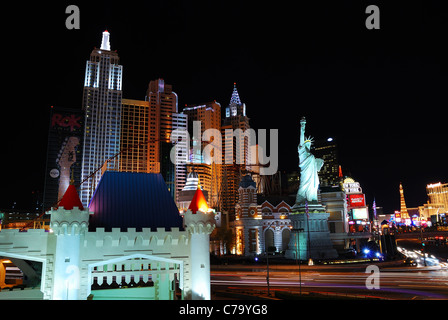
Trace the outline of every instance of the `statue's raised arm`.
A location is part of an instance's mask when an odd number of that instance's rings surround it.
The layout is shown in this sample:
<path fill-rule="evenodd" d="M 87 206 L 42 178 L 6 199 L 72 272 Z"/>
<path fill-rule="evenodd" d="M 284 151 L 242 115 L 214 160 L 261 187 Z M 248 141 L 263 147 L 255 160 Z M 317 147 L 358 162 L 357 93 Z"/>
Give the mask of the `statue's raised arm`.
<path fill-rule="evenodd" d="M 300 119 L 300 139 L 299 146 L 303 146 L 303 145 L 305 141 L 305 133 L 306 121 L 305 117 L 302 117 L 301 121 Z"/>

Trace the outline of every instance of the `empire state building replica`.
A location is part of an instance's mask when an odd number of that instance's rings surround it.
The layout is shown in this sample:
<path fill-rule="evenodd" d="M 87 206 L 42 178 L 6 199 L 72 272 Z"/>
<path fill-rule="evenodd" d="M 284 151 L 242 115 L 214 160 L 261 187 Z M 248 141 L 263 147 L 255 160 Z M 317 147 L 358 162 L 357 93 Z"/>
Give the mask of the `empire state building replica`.
<path fill-rule="evenodd" d="M 120 130 L 122 95 L 122 76 L 123 68 L 119 63 L 119 57 L 116 51 L 111 51 L 110 40 L 110 34 L 107 30 L 103 32 L 101 47 L 93 49 L 86 67 L 82 107 L 85 112 L 85 124 L 83 154 L 82 173 L 81 181 L 84 181 L 80 190 L 82 204 L 87 207 L 99 182 L 102 174 L 106 169 L 118 169 L 118 163 L 113 161 L 105 162 L 120 151 Z M 90 176 L 99 168 L 103 169 Z"/>

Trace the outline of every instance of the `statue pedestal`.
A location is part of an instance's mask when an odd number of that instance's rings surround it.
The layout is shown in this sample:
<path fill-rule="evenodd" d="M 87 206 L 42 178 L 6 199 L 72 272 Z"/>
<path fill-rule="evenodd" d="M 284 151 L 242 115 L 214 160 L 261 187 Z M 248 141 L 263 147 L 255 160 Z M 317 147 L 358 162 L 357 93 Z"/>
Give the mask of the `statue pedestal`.
<path fill-rule="evenodd" d="M 337 251 L 333 247 L 328 226 L 328 220 L 329 214 L 322 205 L 313 203 L 308 205 L 309 218 L 306 213 L 306 208 L 304 204 L 295 204 L 289 217 L 293 227 L 288 248 L 286 252 L 285 257 L 289 259 L 305 260 L 312 259 L 333 259 L 338 257 Z"/>

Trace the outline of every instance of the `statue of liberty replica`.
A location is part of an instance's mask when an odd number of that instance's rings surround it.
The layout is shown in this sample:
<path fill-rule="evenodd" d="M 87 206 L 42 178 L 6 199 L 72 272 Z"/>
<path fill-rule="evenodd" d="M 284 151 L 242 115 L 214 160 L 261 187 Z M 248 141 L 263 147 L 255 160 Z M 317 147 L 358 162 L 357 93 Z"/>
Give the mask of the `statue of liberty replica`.
<path fill-rule="evenodd" d="M 325 207 L 318 202 L 319 179 L 318 174 L 324 164 L 324 160 L 315 157 L 311 152 L 311 148 L 313 140 L 311 137 L 305 139 L 306 120 L 304 116 L 300 121 L 300 140 L 298 149 L 300 174 L 300 183 L 296 198 L 296 202 L 290 215 L 290 219 L 293 226 L 289 244 L 285 256 L 289 259 L 304 260 L 319 259 L 332 259 L 337 257 L 338 255 L 332 244 L 328 227 L 328 221 L 329 213 L 327 213 Z"/>
<path fill-rule="evenodd" d="M 317 160 L 311 152 L 312 138 L 310 137 L 305 140 L 305 135 L 306 119 L 303 117 L 300 122 L 300 143 L 298 149 L 299 157 L 300 179 L 300 185 L 296 199 L 296 205 L 304 204 L 308 201 L 310 203 L 317 204 L 317 193 L 319 186 L 319 180 L 318 173 L 324 164 L 324 160 L 317 158 Z"/>

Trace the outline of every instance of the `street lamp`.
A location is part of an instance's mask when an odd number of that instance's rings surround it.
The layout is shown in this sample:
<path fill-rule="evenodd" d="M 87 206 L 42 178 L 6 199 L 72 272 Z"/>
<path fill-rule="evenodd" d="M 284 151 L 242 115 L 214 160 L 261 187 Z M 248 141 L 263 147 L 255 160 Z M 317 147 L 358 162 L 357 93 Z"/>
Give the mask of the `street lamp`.
<path fill-rule="evenodd" d="M 305 258 L 307 258 L 309 257 L 308 265 L 312 265 L 314 264 L 312 259 L 311 257 L 310 242 L 311 244 L 310 237 L 309 219 L 309 212 L 308 201 L 306 201 L 305 204 L 305 211 L 307 218 L 307 254 L 309 256 Z"/>
<path fill-rule="evenodd" d="M 301 272 L 300 259 L 300 255 L 299 240 L 300 232 L 302 232 L 305 230 L 302 228 L 298 228 L 300 229 L 294 229 L 291 231 L 297 233 L 296 238 L 296 264 L 298 260 L 299 270 L 299 285 L 300 295 L 302 294 L 301 277 Z"/>
<path fill-rule="evenodd" d="M 423 238 L 423 232 L 421 224 L 420 227 L 420 237 L 421 245 L 421 249 L 423 256 L 424 265 L 425 267 L 427 266 L 426 263 L 425 245 Z"/>
<path fill-rule="evenodd" d="M 267 265 L 267 276 L 266 276 L 268 292 L 268 296 L 270 296 L 270 292 L 269 275 L 269 255 L 268 248 L 266 248 L 266 240 L 265 242 L 265 249 Z M 274 221 L 270 223 L 267 228 L 266 231 L 270 229 L 270 227 L 276 222 Z"/>

